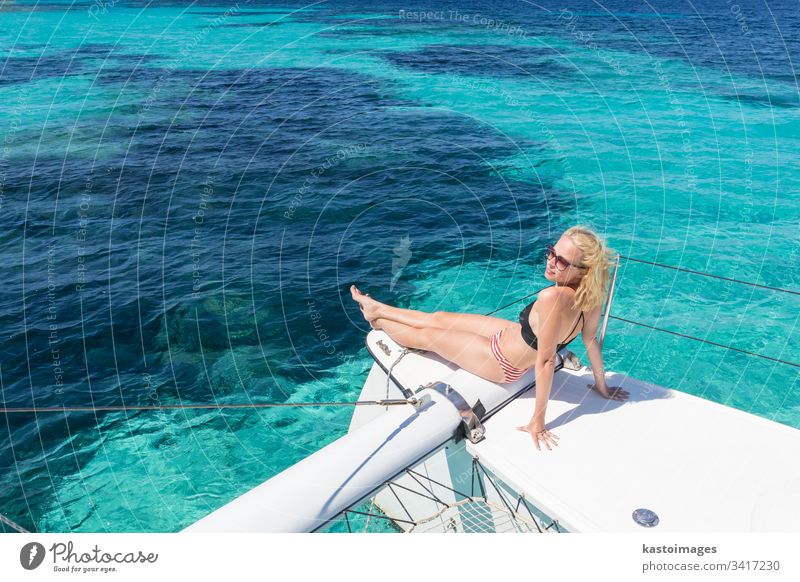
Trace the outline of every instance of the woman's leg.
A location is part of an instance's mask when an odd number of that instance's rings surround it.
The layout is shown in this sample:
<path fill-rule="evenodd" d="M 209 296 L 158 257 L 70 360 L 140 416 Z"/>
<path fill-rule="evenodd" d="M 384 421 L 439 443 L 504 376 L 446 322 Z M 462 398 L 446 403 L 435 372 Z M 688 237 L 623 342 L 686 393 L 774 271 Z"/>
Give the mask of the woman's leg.
<path fill-rule="evenodd" d="M 418 328 L 429 327 L 468 332 L 490 338 L 496 332 L 513 324 L 510 320 L 477 314 L 438 311 L 431 313 L 395 307 L 382 303 L 377 312 L 378 317 L 395 321 Z"/>
<path fill-rule="evenodd" d="M 437 327 L 435 313 L 430 313 L 418 310 L 395 307 L 384 303 L 380 303 L 376 311 L 378 318 L 395 321 L 406 325 L 418 328 L 431 327 Z"/>
<path fill-rule="evenodd" d="M 366 320 L 372 322 L 379 318 L 396 321 L 412 327 L 434 327 L 434 319 L 433 314 L 421 311 L 414 310 L 395 307 L 378 301 L 371 297 L 360 292 L 355 285 L 351 285 L 351 296 L 361 307 L 363 313 Z"/>
<path fill-rule="evenodd" d="M 403 346 L 433 351 L 445 359 L 474 374 L 493 382 L 500 382 L 504 380 L 502 368 L 491 353 L 490 341 L 487 337 L 469 332 L 431 327 L 414 327 L 389 319 L 378 318 L 374 323 L 376 327 L 385 331 L 394 341 Z"/>
<path fill-rule="evenodd" d="M 441 311 L 431 313 L 415 310 L 396 307 L 380 302 L 361 293 L 354 285 L 351 290 L 354 300 L 358 301 L 364 308 L 365 317 L 369 322 L 378 319 L 391 320 L 410 326 L 419 328 L 434 327 L 458 331 L 463 331 L 488 337 L 514 323 L 505 319 L 477 314 L 460 313 Z"/>

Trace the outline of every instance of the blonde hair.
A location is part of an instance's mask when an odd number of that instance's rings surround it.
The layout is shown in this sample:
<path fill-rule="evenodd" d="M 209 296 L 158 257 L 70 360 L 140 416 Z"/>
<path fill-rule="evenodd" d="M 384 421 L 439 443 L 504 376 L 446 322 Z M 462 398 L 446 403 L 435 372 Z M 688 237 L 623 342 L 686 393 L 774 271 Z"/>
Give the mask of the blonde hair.
<path fill-rule="evenodd" d="M 590 310 L 603 302 L 608 291 L 611 267 L 614 263 L 615 251 L 608 247 L 607 243 L 592 229 L 584 225 L 577 225 L 565 230 L 564 235 L 569 236 L 582 253 L 580 265 L 587 268 L 580 282 L 575 295 L 574 307 L 586 311 Z"/>

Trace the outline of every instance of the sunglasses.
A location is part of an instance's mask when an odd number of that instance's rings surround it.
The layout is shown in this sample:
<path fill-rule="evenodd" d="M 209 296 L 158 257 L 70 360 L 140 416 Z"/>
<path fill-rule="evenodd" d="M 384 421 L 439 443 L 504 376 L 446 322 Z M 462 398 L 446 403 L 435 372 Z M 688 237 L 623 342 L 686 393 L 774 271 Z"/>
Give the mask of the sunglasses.
<path fill-rule="evenodd" d="M 563 257 L 558 255 L 555 251 L 555 249 L 552 245 L 548 245 L 546 250 L 545 257 L 548 262 L 551 258 L 555 258 L 555 263 L 556 267 L 559 271 L 563 271 L 570 267 L 581 269 L 584 269 L 585 267 L 573 264 L 567 260 Z"/>

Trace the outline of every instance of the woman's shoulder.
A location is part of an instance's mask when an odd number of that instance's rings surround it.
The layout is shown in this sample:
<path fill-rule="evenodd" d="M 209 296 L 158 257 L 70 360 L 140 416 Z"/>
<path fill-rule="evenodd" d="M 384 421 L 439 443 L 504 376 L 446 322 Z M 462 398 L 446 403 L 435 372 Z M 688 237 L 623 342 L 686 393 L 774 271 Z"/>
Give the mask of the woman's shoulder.
<path fill-rule="evenodd" d="M 568 316 L 572 308 L 574 293 L 573 289 L 554 285 L 543 290 L 539 294 L 536 301 L 536 311 L 539 313 L 545 313 L 558 314 L 560 320 Z"/>
<path fill-rule="evenodd" d="M 538 296 L 538 299 L 542 299 L 544 303 L 548 303 L 555 307 L 570 309 L 571 301 L 575 297 L 576 291 L 570 287 L 553 285 L 541 291 Z M 570 301 L 563 301 L 566 299 Z"/>

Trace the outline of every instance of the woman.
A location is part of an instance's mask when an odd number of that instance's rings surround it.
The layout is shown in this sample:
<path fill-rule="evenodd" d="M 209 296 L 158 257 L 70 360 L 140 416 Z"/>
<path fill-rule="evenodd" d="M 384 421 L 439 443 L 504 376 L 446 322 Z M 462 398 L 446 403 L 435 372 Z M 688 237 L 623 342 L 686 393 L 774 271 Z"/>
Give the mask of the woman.
<path fill-rule="evenodd" d="M 515 382 L 530 367 L 535 366 L 536 390 L 535 411 L 528 424 L 516 429 L 530 433 L 538 450 L 540 440 L 551 450 L 550 443 L 557 445 L 557 436 L 545 429 L 545 414 L 552 383 L 557 351 L 580 333 L 587 351 L 596 383 L 586 385 L 608 399 L 625 400 L 629 393 L 617 387 L 608 387 L 605 382 L 601 349 L 596 338 L 602 307 L 610 278 L 611 252 L 604 241 L 590 228 L 578 225 L 568 229 L 554 246 L 548 245 L 545 278 L 556 284 L 540 292 L 536 300 L 524 308 L 519 315 L 519 323 L 500 318 L 481 315 L 444 312 L 429 313 L 390 306 L 361 293 L 355 286 L 351 286 L 352 297 L 359 304 L 365 318 L 374 329 L 382 329 L 399 345 L 432 351 L 470 372 L 493 382 L 504 383 Z"/>

